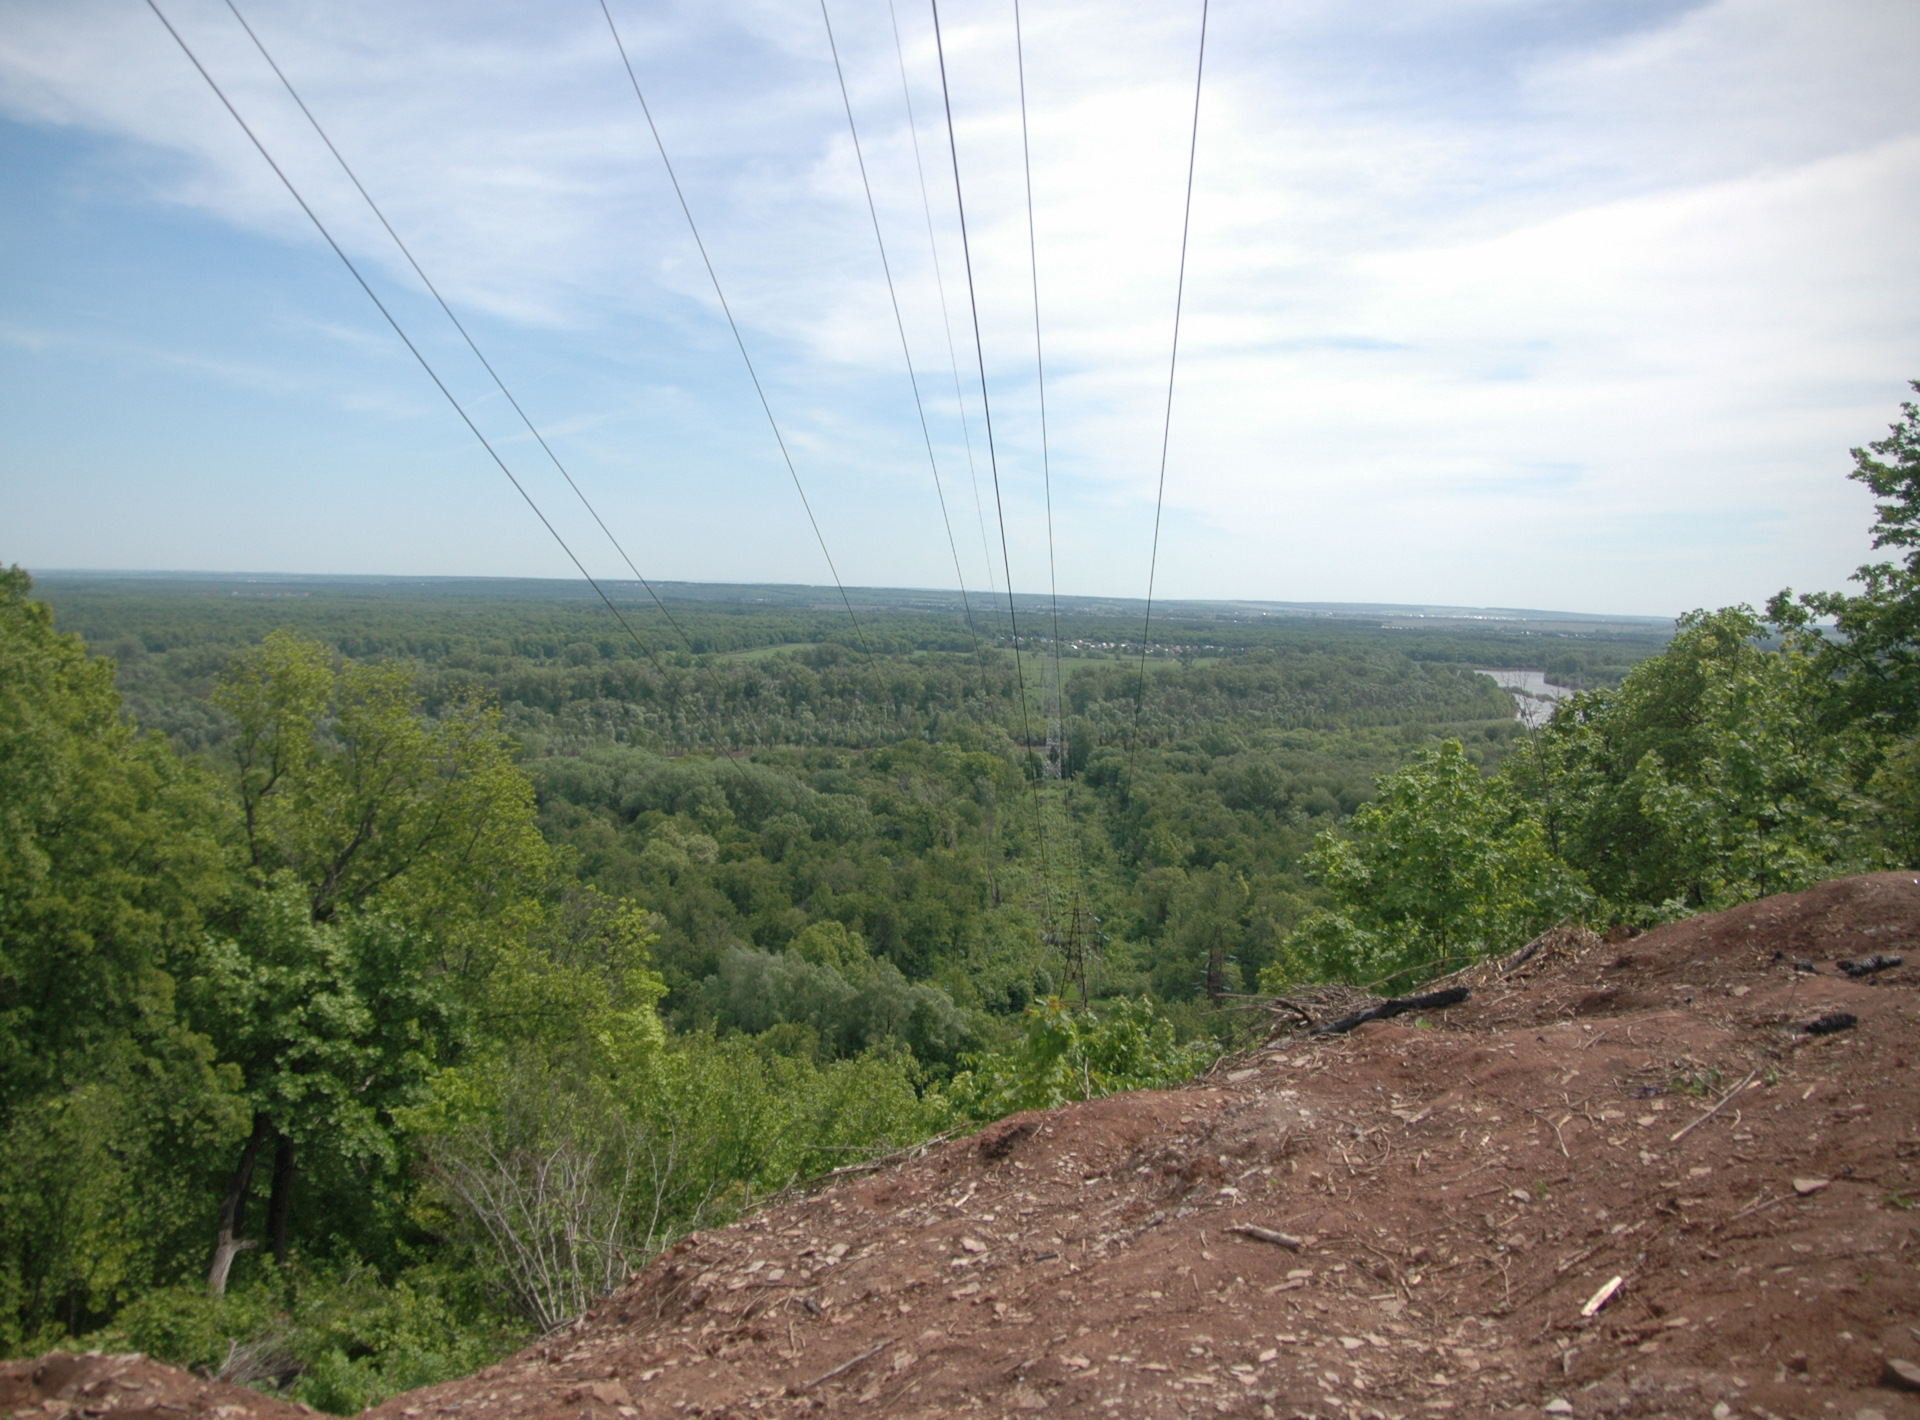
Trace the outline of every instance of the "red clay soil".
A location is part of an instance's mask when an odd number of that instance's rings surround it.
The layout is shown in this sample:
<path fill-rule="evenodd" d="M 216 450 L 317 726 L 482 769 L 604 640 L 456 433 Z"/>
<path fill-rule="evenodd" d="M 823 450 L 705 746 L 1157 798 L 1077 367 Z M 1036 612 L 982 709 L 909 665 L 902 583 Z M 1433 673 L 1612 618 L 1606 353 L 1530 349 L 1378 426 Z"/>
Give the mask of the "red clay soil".
<path fill-rule="evenodd" d="M 1830 883 L 1614 943 L 1564 932 L 1510 973 L 1490 964 L 1461 976 L 1473 999 L 1447 1012 L 1369 1024 L 1348 1036 L 1280 1038 L 1184 1090 L 1120 1096 L 1024 1116 L 680 1243 L 573 1327 L 473 1377 L 389 1400 L 378 1420 L 596 1420 L 805 1412 L 1402 1417 L 1429 1415 L 1919 1418 L 1920 1286 L 1920 874 L 1881 874 Z M 1852 980 L 1834 964 L 1890 954 L 1912 962 Z M 18 1382 L 0 1377 L 0 1409 L 24 1410 Z"/>
<path fill-rule="evenodd" d="M 46 1420 L 77 1420 L 113 1412 L 118 1420 L 242 1420 L 313 1420 L 313 1410 L 250 1389 L 209 1381 L 136 1354 L 68 1354 L 56 1352 L 36 1359 L 0 1363 L 0 1415 L 33 1416 Z"/>

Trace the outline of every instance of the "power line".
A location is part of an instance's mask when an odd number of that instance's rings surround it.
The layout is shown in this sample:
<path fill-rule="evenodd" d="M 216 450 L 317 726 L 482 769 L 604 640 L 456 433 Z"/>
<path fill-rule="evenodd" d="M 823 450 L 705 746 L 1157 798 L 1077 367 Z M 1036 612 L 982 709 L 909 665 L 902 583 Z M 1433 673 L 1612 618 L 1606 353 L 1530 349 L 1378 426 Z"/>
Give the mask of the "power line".
<path fill-rule="evenodd" d="M 226 0 L 226 5 L 407 262 L 546 455 L 691 654 L 701 654 L 689 632 L 676 619 L 652 583 L 637 568 L 631 556 L 556 454 L 392 224 L 269 50 L 233 0 Z M 710 688 L 716 692 L 716 710 L 725 702 L 724 688 L 710 665 L 702 665 Z M 748 716 L 756 744 L 761 743 L 757 723 Z M 653 662 L 665 677 L 664 669 L 656 658 Z"/>
<path fill-rule="evenodd" d="M 1177 362 L 1194 179 L 1209 0 L 1202 0 L 1202 8 L 1182 231 L 1163 432 L 1138 683 L 1128 750 L 1128 780 L 1131 785 L 1133 761 L 1143 700 L 1157 560 Z"/>
<path fill-rule="evenodd" d="M 151 9 L 308 218 L 487 453 L 635 643 L 665 678 L 665 670 L 652 648 L 641 639 L 600 584 L 592 575 L 457 399 L 300 192 L 155 0 L 146 0 Z"/>
<path fill-rule="evenodd" d="M 690 636 L 674 617 L 652 584 L 643 574 L 518 401 L 374 199 L 293 84 L 233 0 L 226 0 L 228 8 L 408 263 L 561 476 L 661 612 L 666 621 L 694 653 L 698 654 Z"/>
<path fill-rule="evenodd" d="M 980 381 L 984 421 L 992 475 L 1008 599 L 1007 604 L 1025 744 L 1029 762 L 1032 758 L 1032 736 L 1012 587 L 1010 563 L 984 359 L 984 351 L 964 208 L 964 201 L 937 0 L 930 0 L 941 78 L 942 94 L 956 197 Z M 1037 777 L 1033 783 L 1036 820 L 1041 849 L 1043 882 L 1051 884 L 1046 832 Z M 1050 916 L 1050 890 L 1043 901 Z"/>
<path fill-rule="evenodd" d="M 864 652 L 873 654 L 858 620 L 771 407 L 687 201 L 606 0 L 598 1 L 675 193 L 764 412 L 854 629 Z"/>
<path fill-rule="evenodd" d="M 821 0 L 821 11 L 858 165 L 910 383 L 963 602 L 963 610 L 973 645 L 976 664 L 981 671 L 983 697 L 987 694 L 984 665 L 980 665 L 979 643 L 936 458 L 895 287 L 868 174 L 826 0 Z"/>
<path fill-rule="evenodd" d="M 1019 0 L 1014 0 L 1013 6 L 1018 80 L 1033 314 L 1036 369 L 1048 551 L 1054 670 L 1056 697 L 1061 693 L 1060 637 L 1053 513 L 1051 501 L 1050 462 L 1037 264 L 1037 242 L 1035 230 L 1024 64 L 1024 51 Z M 1048 729 L 1051 737 L 1054 728 L 1050 723 Z"/>
<path fill-rule="evenodd" d="M 1051 717 L 1047 726 L 1049 749 L 1061 754 L 1054 773 L 1065 776 L 1064 686 L 1062 669 L 1053 510 L 1051 499 L 1050 461 L 1034 209 L 1024 63 L 1024 41 L 1019 0 L 1014 0 L 1013 8 L 1022 144 L 1023 169 L 1028 235 L 1036 369 L 1048 551 L 1054 693 Z M 1079 869 L 1078 838 L 1074 832 L 1069 803 L 1065 813 L 1068 844 L 1072 932 L 1077 940 L 1066 949 L 1070 967 L 1079 960 L 1078 936 L 1083 876 Z M 1043 666 L 1042 713 L 1047 713 Z M 1084 1000 L 1086 986 L 1082 962 L 1081 986 Z"/>
<path fill-rule="evenodd" d="M 936 0 L 930 0 L 942 83 L 942 93 L 967 281 L 985 426 L 1002 552 L 1003 574 L 1008 595 L 1007 606 L 1020 685 L 1023 727 L 1027 717 L 1023 670 L 1019 657 L 1019 638 L 1013 598 L 1004 511 L 997 465 L 997 450 L 994 438 L 975 283 L 973 275 L 949 89 Z M 1032 752 L 1030 726 L 1025 726 L 1028 751 Z"/>
<path fill-rule="evenodd" d="M 928 189 L 917 133 L 917 119 L 912 101 L 894 0 L 888 0 L 890 20 L 926 226 L 942 317 L 942 327 L 948 349 L 957 411 L 965 449 L 989 589 L 989 607 L 993 582 L 991 553 L 984 522 L 984 513 L 959 370 L 937 239 L 935 233 Z"/>

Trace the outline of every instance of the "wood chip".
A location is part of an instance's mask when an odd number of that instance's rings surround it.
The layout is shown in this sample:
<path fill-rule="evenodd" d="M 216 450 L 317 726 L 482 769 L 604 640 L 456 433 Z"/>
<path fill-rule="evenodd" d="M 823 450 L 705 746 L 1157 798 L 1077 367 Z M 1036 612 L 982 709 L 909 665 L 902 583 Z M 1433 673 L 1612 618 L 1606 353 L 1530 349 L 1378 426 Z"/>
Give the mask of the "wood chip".
<path fill-rule="evenodd" d="M 1599 1288 L 1581 1309 L 1581 1317 L 1590 1318 L 1597 1314 L 1614 1296 L 1622 1286 L 1623 1277 L 1617 1274 Z"/>

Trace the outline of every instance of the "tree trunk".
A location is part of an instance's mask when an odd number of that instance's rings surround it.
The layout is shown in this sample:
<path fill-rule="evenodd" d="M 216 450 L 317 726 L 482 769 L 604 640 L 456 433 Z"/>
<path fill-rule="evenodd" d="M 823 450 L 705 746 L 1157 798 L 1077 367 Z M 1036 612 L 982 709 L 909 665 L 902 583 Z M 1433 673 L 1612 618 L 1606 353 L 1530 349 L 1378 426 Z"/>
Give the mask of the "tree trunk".
<path fill-rule="evenodd" d="M 287 1254 L 287 1239 L 292 1190 L 296 1172 L 295 1142 L 286 1135 L 277 1133 L 273 1179 L 268 1211 L 268 1232 L 272 1251 L 276 1261 L 284 1264 Z"/>
<path fill-rule="evenodd" d="M 273 1129 L 265 1113 L 256 1113 L 252 1130 L 231 1178 L 221 1206 L 216 1233 L 216 1245 L 208 1277 L 209 1291 L 216 1296 L 224 1294 L 231 1266 L 238 1254 L 257 1245 L 253 1241 L 239 1239 L 237 1235 L 243 1225 L 246 1200 L 251 1187 L 253 1172 L 260 1151 Z"/>
<path fill-rule="evenodd" d="M 1225 971 L 1227 955 L 1225 933 L 1216 925 L 1212 931 L 1206 967 L 1206 991 L 1210 1000 L 1216 1004 L 1221 1000 L 1226 988 Z"/>

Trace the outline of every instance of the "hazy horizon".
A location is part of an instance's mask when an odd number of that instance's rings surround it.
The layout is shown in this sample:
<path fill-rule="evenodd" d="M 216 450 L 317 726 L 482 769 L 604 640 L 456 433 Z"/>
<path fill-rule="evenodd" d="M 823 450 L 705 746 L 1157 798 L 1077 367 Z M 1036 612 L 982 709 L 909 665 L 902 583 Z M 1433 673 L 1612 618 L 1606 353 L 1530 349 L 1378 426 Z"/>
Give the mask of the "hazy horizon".
<path fill-rule="evenodd" d="M 260 570 L 101 568 L 28 568 L 36 583 L 87 580 L 265 584 L 358 584 L 384 588 L 458 586 L 485 592 L 504 587 L 564 591 L 582 599 L 597 600 L 592 584 L 579 577 L 511 577 L 453 574 L 280 572 Z M 1517 620 L 1670 625 L 1674 617 L 1560 608 L 1460 605 L 1427 601 L 1309 601 L 1263 598 L 1155 597 L 1153 607 L 1171 616 L 1180 608 L 1233 609 L 1344 616 L 1398 615 L 1456 619 L 1484 617 Z M 652 590 L 666 599 L 737 601 L 742 597 L 698 596 L 701 592 L 805 594 L 808 600 L 836 606 L 842 589 L 831 584 L 671 579 L 647 579 Z M 961 596 L 955 588 L 847 584 L 843 590 L 851 597 L 882 595 L 928 601 L 946 598 L 958 610 Z M 1145 598 L 1061 592 L 1059 606 L 1071 610 L 1144 608 Z M 643 583 L 630 577 L 594 579 L 608 593 L 647 598 Z M 1045 607 L 1053 598 L 1047 590 L 1014 589 L 1015 608 Z M 972 593 L 974 604 L 985 605 L 987 593 Z M 1005 593 L 994 593 L 996 604 L 1005 605 Z"/>

